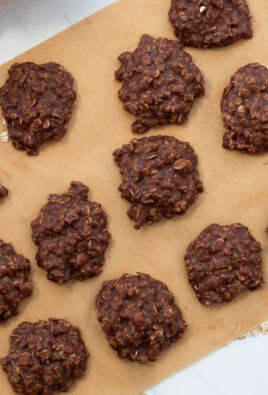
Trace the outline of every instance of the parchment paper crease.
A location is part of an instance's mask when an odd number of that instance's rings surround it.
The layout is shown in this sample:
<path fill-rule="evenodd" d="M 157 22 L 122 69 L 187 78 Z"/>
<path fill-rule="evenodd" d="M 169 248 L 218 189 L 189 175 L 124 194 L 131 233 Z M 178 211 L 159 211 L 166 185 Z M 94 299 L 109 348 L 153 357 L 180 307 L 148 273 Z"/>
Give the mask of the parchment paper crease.
<path fill-rule="evenodd" d="M 254 19 L 254 38 L 217 50 L 201 50 L 187 49 L 204 74 L 206 82 L 206 95 L 195 103 L 194 108 L 185 126 L 169 126 L 149 131 L 147 135 L 166 134 L 190 142 L 198 154 L 200 175 L 206 190 L 184 216 L 135 231 L 126 214 L 128 203 L 120 198 L 118 188 L 120 177 L 112 159 L 112 151 L 134 137 L 129 127 L 134 118 L 123 110 L 116 94 L 120 84 L 114 80 L 114 71 L 120 66 L 116 58 L 121 52 L 134 49 L 143 33 L 170 38 L 175 38 L 167 18 L 169 0 L 119 0 L 118 2 L 18 57 L 16 61 L 30 61 L 41 63 L 52 61 L 61 63 L 75 76 L 78 98 L 67 136 L 62 141 L 49 144 L 42 148 L 39 157 L 30 157 L 16 150 L 9 144 L 0 143 L 1 166 L 0 181 L 10 189 L 10 195 L 0 206 L 0 237 L 13 243 L 16 250 L 31 259 L 33 271 L 34 293 L 21 307 L 21 313 L 1 326 L 0 356 L 5 355 L 9 347 L 8 335 L 23 320 L 34 321 L 51 317 L 62 317 L 79 326 L 91 356 L 86 377 L 73 387 L 69 394 L 120 395 L 133 395 L 163 379 L 232 340 L 268 318 L 268 290 L 267 283 L 261 290 L 244 294 L 228 305 L 206 308 L 200 305 L 187 281 L 184 265 L 183 256 L 190 241 L 197 236 L 204 227 L 213 222 L 224 224 L 239 222 L 245 224 L 264 247 L 263 257 L 266 283 L 268 264 L 268 236 L 264 232 L 268 221 L 267 198 L 268 155 L 253 156 L 225 150 L 221 147 L 223 128 L 219 105 L 221 95 L 231 76 L 239 67 L 250 62 L 268 64 L 267 43 L 268 0 L 248 0 Z M 184 339 L 162 354 L 158 361 L 145 366 L 120 360 L 109 346 L 97 320 L 94 308 L 94 300 L 103 280 L 115 278 L 125 272 L 133 273 L 137 271 L 147 272 L 166 283 L 173 292 L 189 326 Z M 102 203 L 109 216 L 109 228 L 113 238 L 102 275 L 83 282 L 74 282 L 61 286 L 48 281 L 45 272 L 36 267 L 34 258 L 36 249 L 31 239 L 30 221 L 36 217 L 48 194 L 66 192 L 71 180 L 81 180 L 90 187 L 92 199 Z M 0 395 L 11 395 L 12 391 L 4 373 L 0 371 Z M 7 71 L 14 60 L 0 67 L 0 84 L 7 78 Z"/>

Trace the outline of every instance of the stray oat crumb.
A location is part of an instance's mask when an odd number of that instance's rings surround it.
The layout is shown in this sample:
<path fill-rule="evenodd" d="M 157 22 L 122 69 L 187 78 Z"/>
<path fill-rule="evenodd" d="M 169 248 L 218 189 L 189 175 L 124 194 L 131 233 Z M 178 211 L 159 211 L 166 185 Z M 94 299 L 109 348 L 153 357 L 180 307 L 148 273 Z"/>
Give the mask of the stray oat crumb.
<path fill-rule="evenodd" d="M 255 337 L 259 335 L 261 333 L 265 335 L 268 334 L 268 321 L 266 321 L 259 325 L 258 325 L 251 330 L 249 331 L 245 334 L 239 337 L 238 339 L 241 340 L 247 337 Z"/>
<path fill-rule="evenodd" d="M 200 8 L 200 13 L 203 13 L 205 11 L 206 7 L 202 5 Z"/>
<path fill-rule="evenodd" d="M 265 322 L 261 324 L 260 325 L 261 329 L 263 334 L 268 334 L 268 321 L 266 322 Z"/>
<path fill-rule="evenodd" d="M 3 142 L 7 143 L 9 139 L 8 134 L 8 133 L 9 132 L 5 131 L 1 133 L 0 136 L 0 140 Z"/>
<path fill-rule="evenodd" d="M 249 337 L 255 337 L 259 334 L 259 330 L 258 328 L 254 328 L 248 332 L 247 335 Z"/>

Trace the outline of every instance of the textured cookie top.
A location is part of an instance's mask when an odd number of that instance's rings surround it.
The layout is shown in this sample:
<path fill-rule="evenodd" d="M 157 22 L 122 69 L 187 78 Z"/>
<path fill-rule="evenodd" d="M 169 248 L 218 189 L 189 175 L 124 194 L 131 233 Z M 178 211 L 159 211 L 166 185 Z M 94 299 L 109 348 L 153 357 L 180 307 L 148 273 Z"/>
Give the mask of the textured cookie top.
<path fill-rule="evenodd" d="M 32 223 L 32 237 L 35 243 L 38 247 L 36 258 L 38 265 L 48 271 L 48 279 L 61 284 L 73 278 L 80 280 L 84 280 L 101 272 L 105 257 L 105 253 L 111 237 L 107 229 L 107 218 L 99 203 L 88 201 L 89 188 L 80 182 L 72 181 L 68 192 L 61 195 L 53 194 L 49 195 L 48 202 L 41 210 L 40 214 Z"/>
<path fill-rule="evenodd" d="M 156 39 L 144 34 L 137 48 L 134 52 L 126 52 L 120 55 L 121 66 L 115 73 L 116 79 L 123 82 L 122 88 L 118 92 L 120 100 L 124 102 L 124 109 L 128 111 L 136 116 L 136 120 L 132 125 L 132 131 L 136 133 L 142 133 L 153 127 L 165 124 L 182 124 L 186 121 L 193 105 L 195 98 L 204 94 L 204 82 L 203 77 L 198 67 L 192 63 L 192 59 L 190 55 L 184 52 L 179 42 L 160 38 Z"/>
<path fill-rule="evenodd" d="M 65 71 L 62 65 L 54 63 L 50 63 L 39 65 L 29 62 L 12 65 L 9 70 L 9 77 L 4 85 L 0 90 L 0 104 L 2 112 L 7 124 L 8 133 L 14 147 L 17 149 L 25 151 L 30 155 L 34 155 L 38 154 L 40 146 L 44 142 L 52 139 L 59 140 L 66 134 L 67 124 L 71 116 L 72 108 L 76 98 L 76 94 L 73 88 L 73 78 L 70 73 Z"/>
<path fill-rule="evenodd" d="M 144 223 L 151 224 L 158 221 L 163 217 L 170 218 L 174 216 L 183 214 L 188 208 L 192 204 L 196 201 L 199 193 L 203 191 L 203 186 L 199 178 L 197 167 L 198 160 L 196 155 L 189 143 L 182 142 L 173 137 L 167 136 L 151 136 L 140 139 L 135 139 L 114 152 L 114 159 L 120 170 L 123 181 L 119 188 L 122 197 L 126 199 L 131 203 L 131 207 L 128 211 L 129 217 L 133 220 L 135 229 L 139 229 Z"/>
<path fill-rule="evenodd" d="M 112 348 L 117 351 L 119 357 L 143 363 L 156 360 L 161 352 L 182 337 L 186 329 L 187 324 L 183 319 L 181 312 L 175 302 L 174 297 L 163 282 L 154 279 L 147 274 L 139 273 L 135 275 L 125 274 L 118 279 L 104 282 L 100 291 L 96 299 L 96 306 L 98 315 L 98 319 Z"/>
<path fill-rule="evenodd" d="M 50 318 L 48 321 L 39 321 L 34 323 L 28 322 L 21 323 L 12 333 L 10 337 L 10 347 L 8 355 L 1 360 L 2 369 L 7 373 L 8 379 L 14 391 L 19 394 L 32 395 L 38 394 L 47 395 L 51 395 L 55 392 L 60 391 L 67 392 L 77 378 L 83 377 L 87 367 L 87 360 L 89 355 L 80 336 L 80 330 L 65 320 L 61 319 Z"/>
<path fill-rule="evenodd" d="M 11 244 L 7 244 L 2 240 L 0 240 L 0 322 L 18 314 L 19 310 L 19 305 L 24 299 L 32 294 L 32 282 L 30 274 L 31 268 L 30 261 L 23 256 L 17 254 Z"/>
<path fill-rule="evenodd" d="M 224 226 L 216 224 L 212 224 L 205 229 L 188 247 L 185 259 L 189 282 L 193 287 L 199 300 L 203 305 L 208 306 L 215 303 L 230 302 L 239 294 L 246 289 L 253 290 L 259 288 L 263 283 L 263 274 L 261 253 L 262 249 L 261 244 L 254 239 L 246 227 L 240 224 L 233 224 L 229 226 Z"/>
<path fill-rule="evenodd" d="M 249 8 L 245 0 L 172 0 L 169 12 L 169 19 L 173 26 L 176 35 L 185 45 L 199 48 L 204 47 L 221 47 L 226 46 L 241 39 L 247 39 L 252 38 L 253 32 L 252 33 L 251 18 Z"/>
<path fill-rule="evenodd" d="M 267 67 L 257 63 L 253 63 L 242 67 L 232 76 L 229 86 L 224 90 L 221 102 L 221 107 L 223 120 L 226 131 L 223 138 L 223 147 L 231 149 L 240 150 L 252 154 L 268 151 L 268 71 Z"/>

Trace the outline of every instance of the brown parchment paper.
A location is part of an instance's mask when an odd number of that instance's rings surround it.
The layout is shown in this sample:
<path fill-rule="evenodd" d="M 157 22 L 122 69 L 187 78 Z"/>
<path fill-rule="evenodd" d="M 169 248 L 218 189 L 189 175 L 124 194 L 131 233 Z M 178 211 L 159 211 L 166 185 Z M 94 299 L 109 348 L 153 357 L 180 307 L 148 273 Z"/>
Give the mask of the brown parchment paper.
<path fill-rule="evenodd" d="M 8 335 L 23 320 L 34 321 L 51 317 L 65 318 L 81 328 L 83 337 L 91 355 L 86 376 L 71 388 L 70 394 L 119 395 L 134 395 L 227 343 L 268 318 L 268 290 L 267 283 L 261 290 L 246 293 L 229 304 L 208 308 L 200 306 L 187 280 L 184 266 L 183 255 L 190 241 L 212 222 L 226 224 L 241 221 L 264 246 L 263 258 L 266 281 L 268 283 L 268 236 L 264 232 L 268 222 L 267 198 L 268 188 L 268 155 L 253 156 L 225 150 L 221 147 L 223 128 L 219 105 L 221 95 L 231 76 L 240 66 L 255 61 L 268 65 L 267 42 L 268 0 L 248 0 L 254 19 L 254 38 L 217 50 L 201 50 L 187 49 L 204 74 L 206 82 L 206 95 L 195 103 L 193 110 L 185 126 L 168 126 L 150 131 L 147 135 L 166 134 L 190 142 L 198 154 L 200 175 L 204 183 L 205 191 L 185 215 L 136 231 L 127 216 L 128 203 L 120 198 L 117 188 L 121 179 L 112 158 L 112 151 L 134 137 L 130 129 L 134 117 L 124 111 L 117 97 L 119 83 L 114 80 L 114 72 L 119 65 L 117 57 L 122 51 L 134 49 L 143 33 L 170 38 L 175 38 L 167 17 L 169 0 L 119 0 L 114 4 L 18 57 L 16 61 L 31 61 L 39 63 L 51 61 L 62 63 L 75 77 L 78 96 L 77 104 L 66 136 L 62 141 L 46 144 L 37 158 L 15 150 L 10 144 L 0 144 L 1 165 L 0 181 L 10 189 L 10 196 L 0 204 L 0 237 L 13 243 L 16 250 L 32 260 L 34 295 L 21 305 L 20 314 L 1 326 L 0 356 L 5 355 L 9 348 Z M 94 300 L 103 280 L 116 278 L 125 272 L 133 273 L 137 271 L 146 272 L 165 282 L 174 294 L 189 326 L 184 338 L 161 355 L 158 361 L 145 366 L 121 360 L 109 346 L 97 320 L 94 308 Z M 46 273 L 36 266 L 34 258 L 36 249 L 31 239 L 30 221 L 37 216 L 49 193 L 61 193 L 67 190 L 71 180 L 81 180 L 91 188 L 90 198 L 102 203 L 109 217 L 109 226 L 113 239 L 108 251 L 103 274 L 83 282 L 73 282 L 60 286 L 46 279 Z M 12 391 L 4 374 L 0 369 L 0 395 L 11 395 Z M 2 86 L 13 60 L 0 67 L 0 82 Z"/>

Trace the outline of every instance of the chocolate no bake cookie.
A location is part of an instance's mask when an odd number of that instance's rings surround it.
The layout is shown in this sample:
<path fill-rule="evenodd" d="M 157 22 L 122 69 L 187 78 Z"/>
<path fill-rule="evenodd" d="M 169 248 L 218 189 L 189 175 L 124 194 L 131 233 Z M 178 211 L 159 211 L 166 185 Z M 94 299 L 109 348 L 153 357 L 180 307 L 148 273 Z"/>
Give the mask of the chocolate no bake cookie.
<path fill-rule="evenodd" d="M 263 283 L 262 257 L 261 256 L 262 249 L 261 244 L 254 239 L 246 227 L 240 224 L 233 224 L 229 226 L 223 226 L 216 224 L 212 224 L 205 229 L 195 240 L 190 243 L 185 258 L 189 281 L 194 289 L 199 300 L 203 305 L 208 306 L 215 303 L 230 302 L 239 294 L 243 291 L 247 290 L 254 290 L 260 287 Z"/>
<path fill-rule="evenodd" d="M 60 284 L 64 283 L 70 279 L 84 280 L 101 272 L 105 259 L 105 253 L 111 237 L 107 229 L 107 218 L 99 203 L 88 201 L 89 188 L 80 182 L 72 181 L 70 186 L 68 192 L 61 195 L 53 194 L 49 195 L 48 202 L 41 210 L 40 214 L 32 223 L 32 237 L 38 248 L 36 259 L 39 266 L 48 271 L 47 278 Z"/>
<path fill-rule="evenodd" d="M 143 133 L 152 127 L 167 124 L 182 124 L 186 121 L 191 110 L 195 99 L 200 96 L 204 95 L 204 82 L 203 77 L 198 67 L 192 63 L 192 57 L 182 50 L 182 46 L 179 42 L 165 39 L 157 39 L 153 38 L 148 35 L 143 35 L 137 49 L 133 52 L 126 52 L 121 54 L 118 58 L 122 64 L 115 74 L 116 79 L 123 82 L 122 88 L 118 92 L 119 98 L 124 104 L 124 109 L 136 116 L 136 120 L 132 125 L 132 131 L 136 133 Z"/>
<path fill-rule="evenodd" d="M 73 88 L 73 78 L 70 73 L 65 71 L 62 65 L 54 63 L 50 63 L 39 65 L 29 62 L 12 65 L 9 70 L 9 77 L 4 85 L 0 90 L 0 104 L 4 118 L 7 124 L 8 133 L 13 145 L 16 149 L 25 151 L 30 155 L 34 155 L 38 154 L 40 146 L 44 142 L 52 139 L 57 140 L 61 139 L 66 133 L 68 122 L 71 116 L 72 108 L 76 98 L 76 94 Z"/>
<path fill-rule="evenodd" d="M 121 149 L 117 149 L 113 154 L 116 163 L 120 169 L 123 181 L 119 188 L 122 197 L 130 202 L 131 206 L 127 214 L 134 223 L 134 228 L 139 229 L 144 223 L 151 224 L 157 222 L 162 218 L 171 218 L 177 215 L 183 214 L 197 199 L 199 193 L 203 192 L 203 187 L 202 183 L 199 179 L 199 174 L 197 168 L 198 160 L 196 155 L 189 143 L 179 141 L 175 137 L 163 136 L 152 136 L 139 139 L 133 139 L 129 144 L 123 145 Z"/>
<path fill-rule="evenodd" d="M 8 379 L 15 393 L 29 395 L 39 394 L 50 395 L 57 391 L 66 392 L 68 391 L 77 378 L 83 377 L 87 367 L 87 361 L 89 355 L 81 338 L 79 328 L 70 324 L 67 320 L 51 318 L 46 321 L 39 321 L 34 323 L 28 322 L 21 323 L 12 333 L 10 337 L 10 347 L 8 355 L 1 360 L 2 369 L 7 373 Z"/>
<path fill-rule="evenodd" d="M 163 282 L 154 279 L 147 274 L 139 273 L 133 275 L 125 274 L 118 279 L 104 282 L 96 300 L 97 315 L 111 347 L 117 351 L 119 357 L 142 363 L 146 363 L 157 359 L 161 351 L 165 349 L 182 338 L 187 326 L 178 307 L 175 302 L 174 297 Z"/>
<path fill-rule="evenodd" d="M 241 39 L 250 39 L 253 35 L 251 23 L 251 16 L 246 0 L 172 0 L 169 12 L 169 19 L 174 28 L 175 35 L 186 45 L 199 48 L 214 47 L 222 47 L 233 43 Z"/>
<path fill-rule="evenodd" d="M 32 282 L 30 274 L 31 268 L 30 261 L 23 256 L 17 254 L 11 244 L 8 244 L 1 240 L 0 241 L 0 322 L 8 319 L 18 314 L 19 310 L 19 305 L 24 299 L 32 294 Z"/>
<path fill-rule="evenodd" d="M 0 198 L 6 197 L 8 195 L 9 191 L 6 187 L 0 184 Z"/>
<path fill-rule="evenodd" d="M 226 148 L 244 151 L 250 154 L 253 154 L 268 151 L 268 71 L 267 67 L 256 63 L 252 63 L 240 68 L 232 77 L 229 86 L 225 88 L 221 101 L 221 108 L 223 120 L 226 131 L 223 137 L 223 147 Z"/>

